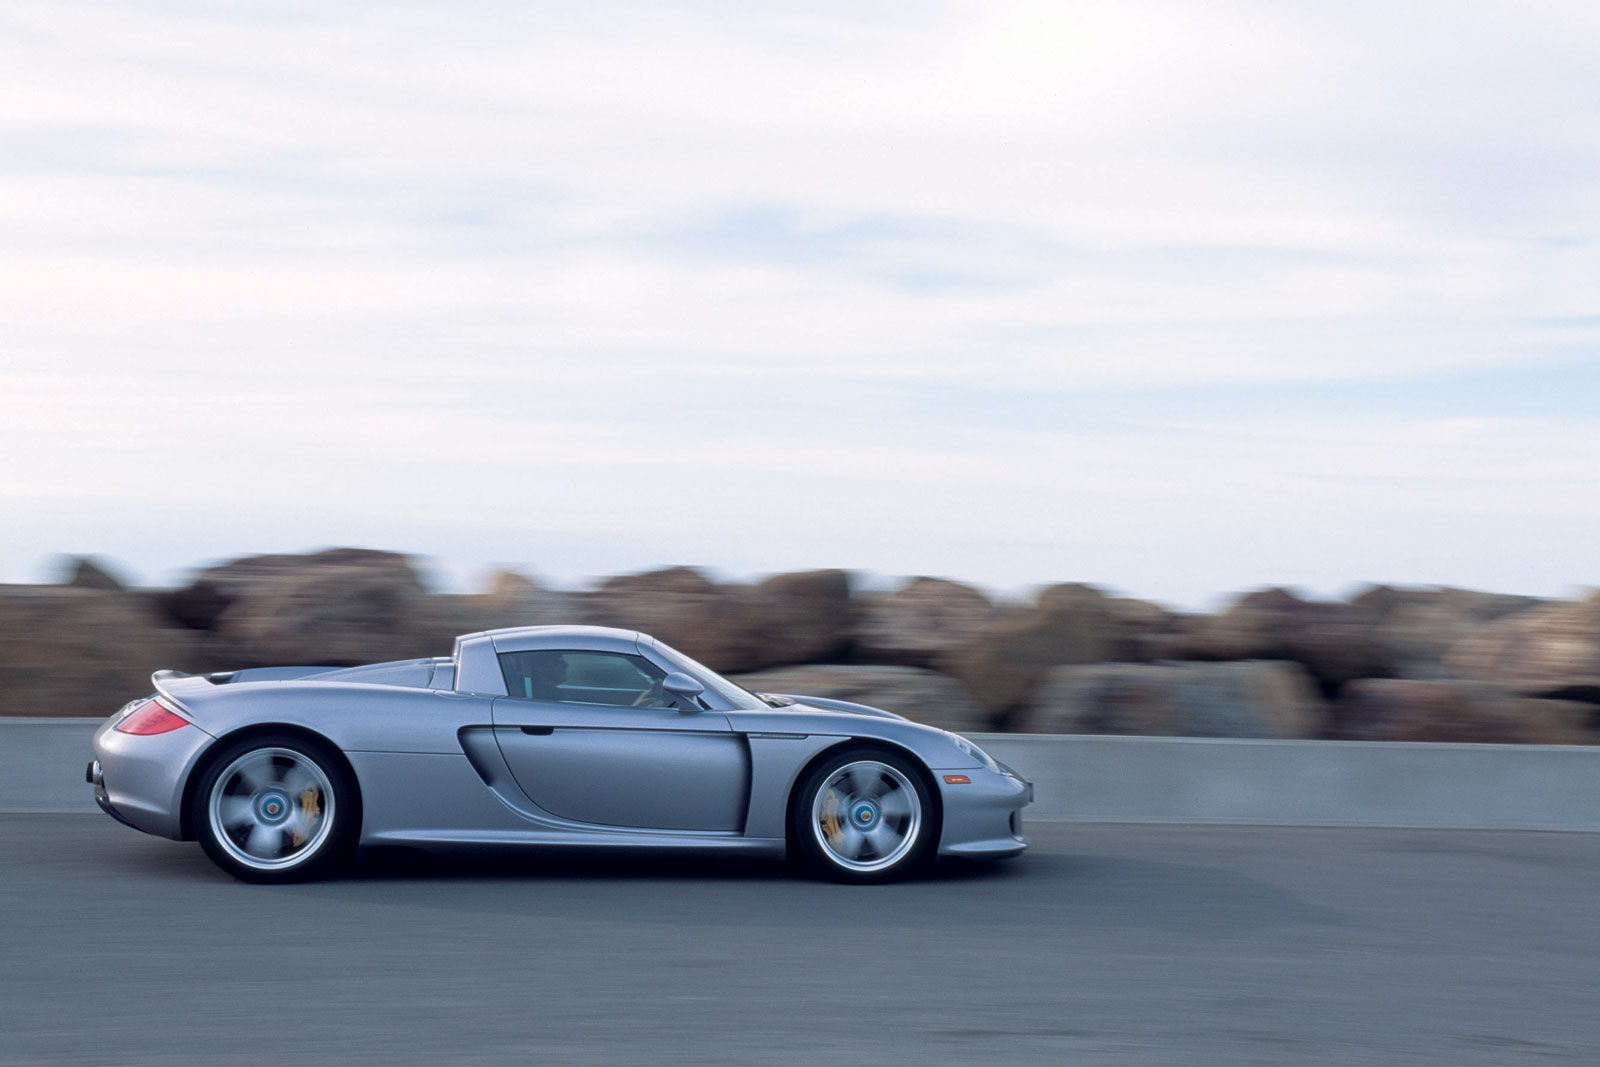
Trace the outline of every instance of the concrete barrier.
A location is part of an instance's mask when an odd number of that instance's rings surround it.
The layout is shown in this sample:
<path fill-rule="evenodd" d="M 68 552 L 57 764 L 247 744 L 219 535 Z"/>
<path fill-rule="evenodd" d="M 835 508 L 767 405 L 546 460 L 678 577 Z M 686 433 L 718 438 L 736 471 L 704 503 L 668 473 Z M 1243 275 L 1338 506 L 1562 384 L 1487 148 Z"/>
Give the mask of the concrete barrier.
<path fill-rule="evenodd" d="M 974 737 L 987 751 L 1035 782 L 1036 798 L 1026 818 L 1093 821 L 1179 821 L 1600 831 L 1600 747 L 1520 746 L 991 734 Z M 0 719 L 0 812 L 97 811 L 83 773 L 97 719 L 14 719 Z"/>
<path fill-rule="evenodd" d="M 991 754 L 1035 782 L 1036 799 L 1025 815 L 1030 818 L 1115 821 L 1188 821 L 1299 824 L 1575 830 L 1600 831 L 1600 747 L 1536 746 L 1035 735 L 980 735 L 974 738 Z"/>

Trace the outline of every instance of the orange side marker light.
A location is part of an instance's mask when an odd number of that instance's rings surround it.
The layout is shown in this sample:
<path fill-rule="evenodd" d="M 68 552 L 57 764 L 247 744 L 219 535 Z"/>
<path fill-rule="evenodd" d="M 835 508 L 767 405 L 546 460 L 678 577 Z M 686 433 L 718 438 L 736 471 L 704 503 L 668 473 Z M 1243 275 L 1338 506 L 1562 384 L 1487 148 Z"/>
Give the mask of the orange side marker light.
<path fill-rule="evenodd" d="M 969 776 L 957 774 L 943 775 L 944 782 L 951 785 L 970 784 L 971 780 Z"/>

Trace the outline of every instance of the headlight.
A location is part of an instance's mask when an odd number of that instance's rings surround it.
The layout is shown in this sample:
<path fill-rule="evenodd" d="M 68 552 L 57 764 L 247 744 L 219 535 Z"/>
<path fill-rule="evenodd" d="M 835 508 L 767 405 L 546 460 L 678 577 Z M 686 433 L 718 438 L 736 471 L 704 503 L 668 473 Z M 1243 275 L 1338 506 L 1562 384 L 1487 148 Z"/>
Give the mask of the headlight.
<path fill-rule="evenodd" d="M 995 760 L 974 743 L 961 735 L 950 733 L 949 735 L 957 747 L 965 754 L 981 764 L 989 771 L 998 772 L 999 767 Z"/>

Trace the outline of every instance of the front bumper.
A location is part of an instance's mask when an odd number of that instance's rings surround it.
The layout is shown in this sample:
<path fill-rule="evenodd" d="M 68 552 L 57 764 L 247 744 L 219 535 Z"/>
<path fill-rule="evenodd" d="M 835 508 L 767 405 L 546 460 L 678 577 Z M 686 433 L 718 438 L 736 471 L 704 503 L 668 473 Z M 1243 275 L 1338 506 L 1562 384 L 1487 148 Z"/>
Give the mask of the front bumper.
<path fill-rule="evenodd" d="M 182 839 L 182 809 L 184 784 L 201 754 L 214 738 L 193 724 L 161 735 L 131 735 L 118 732 L 113 728 L 122 716 L 116 714 L 99 727 L 93 737 L 94 760 L 86 770 L 86 778 L 94 787 L 96 801 L 102 810 L 124 824 L 154 835 L 175 839 Z"/>
<path fill-rule="evenodd" d="M 1019 854 L 1028 847 L 1029 841 L 1022 833 L 1021 810 L 1033 800 L 1033 784 L 1001 764 L 999 771 L 963 769 L 932 772 L 940 787 L 943 813 L 943 827 L 938 851 L 940 855 L 970 857 L 1001 857 Z M 964 776 L 970 780 L 964 784 L 952 784 L 945 781 L 946 774 Z"/>

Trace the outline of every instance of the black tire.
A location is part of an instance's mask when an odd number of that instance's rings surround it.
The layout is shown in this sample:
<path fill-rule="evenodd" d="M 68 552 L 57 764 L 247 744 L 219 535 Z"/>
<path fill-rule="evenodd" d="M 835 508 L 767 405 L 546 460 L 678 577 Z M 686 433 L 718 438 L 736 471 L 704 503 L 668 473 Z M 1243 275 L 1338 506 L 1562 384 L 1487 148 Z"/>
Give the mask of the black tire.
<path fill-rule="evenodd" d="M 258 734 L 224 746 L 210 758 L 192 795 L 190 813 L 195 834 L 206 854 L 223 870 L 244 881 L 256 883 L 287 883 L 326 877 L 338 871 L 354 853 L 361 817 L 359 793 L 345 763 L 325 745 L 291 734 Z"/>
<path fill-rule="evenodd" d="M 862 746 L 842 750 L 822 762 L 799 783 L 790 805 L 790 845 L 815 873 L 834 880 L 857 884 L 884 882 L 908 875 L 931 861 L 939 834 L 939 817 L 924 770 L 905 757 L 878 747 Z"/>

